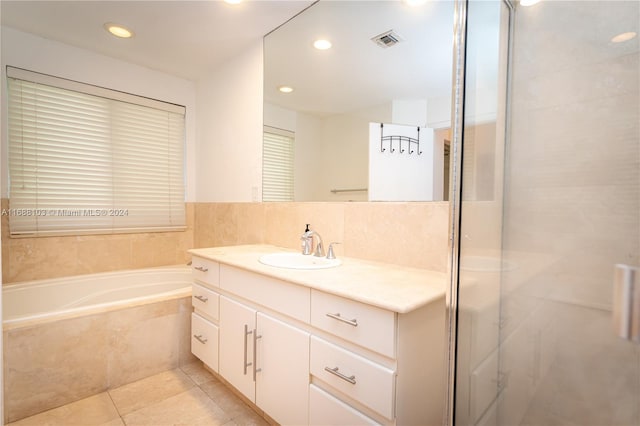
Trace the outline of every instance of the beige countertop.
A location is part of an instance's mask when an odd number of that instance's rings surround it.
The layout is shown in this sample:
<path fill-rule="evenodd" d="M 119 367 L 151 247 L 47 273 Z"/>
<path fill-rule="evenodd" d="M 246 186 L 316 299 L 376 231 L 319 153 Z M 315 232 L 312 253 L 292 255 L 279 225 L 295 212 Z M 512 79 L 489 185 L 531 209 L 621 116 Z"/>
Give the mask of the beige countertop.
<path fill-rule="evenodd" d="M 189 250 L 190 254 L 211 260 L 293 283 L 351 299 L 399 313 L 407 313 L 420 307 L 438 300 L 444 303 L 447 274 L 428 270 L 338 256 L 342 264 L 334 268 L 310 270 L 287 269 L 265 265 L 259 262 L 259 258 L 265 254 L 277 252 L 295 252 L 294 250 L 268 245 L 241 245 L 235 246 L 194 249 Z"/>

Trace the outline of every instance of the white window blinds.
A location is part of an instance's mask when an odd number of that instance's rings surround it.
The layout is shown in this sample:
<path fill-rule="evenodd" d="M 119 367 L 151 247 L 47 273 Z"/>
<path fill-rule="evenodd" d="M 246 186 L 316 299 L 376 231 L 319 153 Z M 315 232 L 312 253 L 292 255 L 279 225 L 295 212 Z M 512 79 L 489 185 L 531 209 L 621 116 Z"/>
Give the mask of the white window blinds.
<path fill-rule="evenodd" d="M 263 136 L 263 201 L 293 201 L 294 197 L 294 134 L 288 131 L 265 126 Z"/>
<path fill-rule="evenodd" d="M 10 208 L 8 212 L 11 236 L 22 236 L 153 231 L 185 229 L 184 179 L 184 108 L 174 105 L 18 69 L 8 68 Z"/>

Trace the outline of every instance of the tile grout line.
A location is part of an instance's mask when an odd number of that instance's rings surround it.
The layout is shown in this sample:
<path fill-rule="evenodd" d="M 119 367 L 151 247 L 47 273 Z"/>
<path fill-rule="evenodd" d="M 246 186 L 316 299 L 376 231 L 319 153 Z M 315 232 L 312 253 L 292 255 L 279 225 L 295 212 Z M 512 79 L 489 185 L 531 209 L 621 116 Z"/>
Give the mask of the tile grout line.
<path fill-rule="evenodd" d="M 118 415 L 123 425 L 127 426 L 126 425 L 125 421 L 122 415 L 119 410 L 117 405 L 113 399 L 111 392 L 112 389 L 108 389 L 106 392 Z"/>

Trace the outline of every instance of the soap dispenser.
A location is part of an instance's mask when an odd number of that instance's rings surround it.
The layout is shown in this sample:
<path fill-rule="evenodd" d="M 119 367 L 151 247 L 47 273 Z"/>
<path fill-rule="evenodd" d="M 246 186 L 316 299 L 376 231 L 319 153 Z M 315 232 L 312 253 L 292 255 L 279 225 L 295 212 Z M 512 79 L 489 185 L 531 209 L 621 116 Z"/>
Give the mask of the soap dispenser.
<path fill-rule="evenodd" d="M 309 228 L 309 224 L 306 224 L 306 228 L 302 236 L 301 237 L 301 244 L 302 254 L 305 255 L 309 255 L 312 253 L 313 249 L 313 239 L 309 234 L 310 230 Z"/>

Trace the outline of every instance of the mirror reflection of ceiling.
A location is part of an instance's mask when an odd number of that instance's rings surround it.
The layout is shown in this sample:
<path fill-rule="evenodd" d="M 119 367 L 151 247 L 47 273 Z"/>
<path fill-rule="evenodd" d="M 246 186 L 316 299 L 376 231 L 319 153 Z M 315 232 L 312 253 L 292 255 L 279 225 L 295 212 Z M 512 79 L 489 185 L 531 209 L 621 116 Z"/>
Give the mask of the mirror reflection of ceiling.
<path fill-rule="evenodd" d="M 395 99 L 423 99 L 448 97 L 451 92 L 453 29 L 453 1 L 429 1 L 413 7 L 401 1 L 320 1 L 266 37 L 265 44 L 265 101 L 284 108 L 322 116 L 343 113 L 385 103 Z M 391 47 L 381 48 L 370 38 L 393 29 L 403 40 Z M 319 38 L 331 40 L 332 48 L 322 51 L 313 48 L 313 41 Z M 294 87 L 294 92 L 287 94 L 280 93 L 277 88 L 283 85 Z"/>

